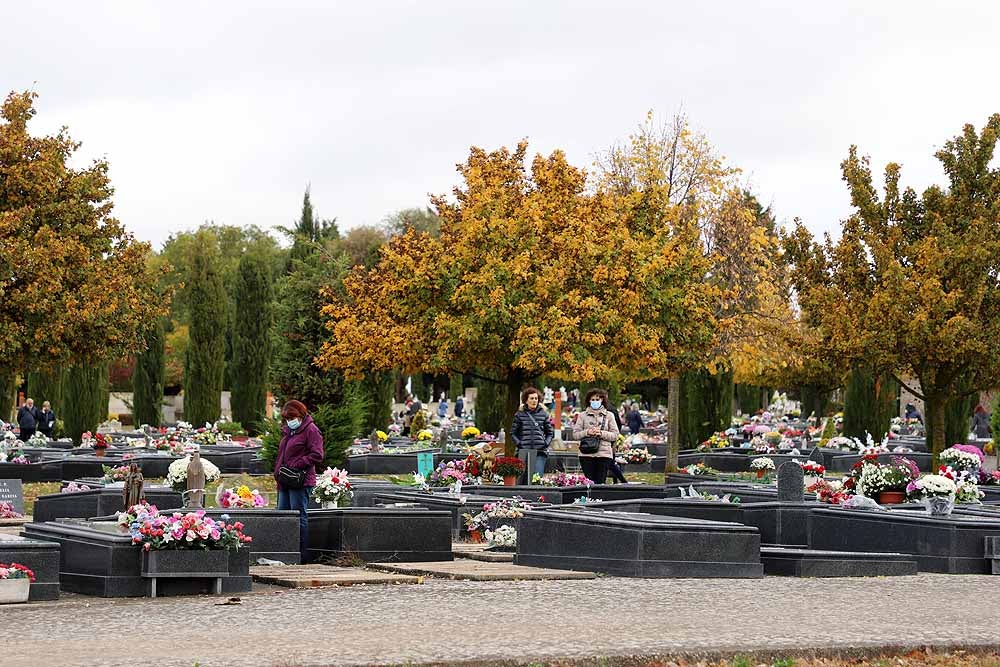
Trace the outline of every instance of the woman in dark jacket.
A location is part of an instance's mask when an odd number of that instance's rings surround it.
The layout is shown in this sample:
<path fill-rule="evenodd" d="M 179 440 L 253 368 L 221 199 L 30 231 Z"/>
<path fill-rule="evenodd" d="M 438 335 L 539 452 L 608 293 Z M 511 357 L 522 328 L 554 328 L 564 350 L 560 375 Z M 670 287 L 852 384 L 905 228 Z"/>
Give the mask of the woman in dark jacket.
<path fill-rule="evenodd" d="M 291 400 L 284 405 L 281 412 L 284 422 L 273 474 L 278 479 L 277 471 L 283 466 L 306 472 L 303 487 L 298 489 L 284 488 L 279 480 L 278 485 L 278 510 L 298 510 L 300 515 L 300 555 L 302 564 L 308 561 L 308 526 L 307 509 L 311 492 L 316 483 L 316 466 L 323 461 L 325 453 L 322 435 L 304 404 L 296 400 Z"/>
<path fill-rule="evenodd" d="M 546 410 L 540 405 L 541 395 L 538 389 L 534 387 L 528 387 L 521 394 L 522 405 L 514 416 L 511 429 L 511 436 L 517 448 L 519 456 L 522 450 L 532 450 L 536 451 L 535 468 L 528 473 L 529 483 L 532 474 L 544 475 L 547 459 L 547 451 L 554 437 L 554 431 Z"/>
<path fill-rule="evenodd" d="M 630 431 L 634 435 L 640 433 L 643 426 L 643 421 L 638 407 L 638 403 L 634 403 L 627 415 L 627 425 Z"/>
<path fill-rule="evenodd" d="M 975 409 L 970 429 L 975 435 L 977 439 L 987 439 L 991 437 L 990 416 L 982 405 L 978 405 Z"/>

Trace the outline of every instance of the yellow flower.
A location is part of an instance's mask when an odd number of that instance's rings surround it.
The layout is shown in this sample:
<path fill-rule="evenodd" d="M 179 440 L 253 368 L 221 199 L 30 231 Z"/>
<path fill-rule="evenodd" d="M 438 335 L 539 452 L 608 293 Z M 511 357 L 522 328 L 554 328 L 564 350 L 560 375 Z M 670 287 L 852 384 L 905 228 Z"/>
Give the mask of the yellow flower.
<path fill-rule="evenodd" d="M 248 486 L 242 485 L 237 490 L 237 494 L 240 498 L 247 499 L 252 499 L 253 495 L 251 491 Z"/>

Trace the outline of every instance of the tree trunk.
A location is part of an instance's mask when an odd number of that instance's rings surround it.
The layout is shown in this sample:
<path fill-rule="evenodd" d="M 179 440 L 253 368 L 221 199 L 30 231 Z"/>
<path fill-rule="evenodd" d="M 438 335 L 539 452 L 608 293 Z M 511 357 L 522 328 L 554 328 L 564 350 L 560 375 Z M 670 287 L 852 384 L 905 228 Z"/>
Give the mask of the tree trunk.
<path fill-rule="evenodd" d="M 667 403 L 668 403 L 667 418 L 668 422 L 667 457 L 665 468 L 665 472 L 677 472 L 680 435 L 679 424 L 680 414 L 680 398 L 681 386 L 679 374 L 669 377 Z"/>
<path fill-rule="evenodd" d="M 925 428 L 928 448 L 933 455 L 932 470 L 936 471 L 938 464 L 938 456 L 945 447 L 945 417 L 944 412 L 945 402 L 943 398 L 937 395 L 925 392 L 925 417 L 926 421 Z"/>

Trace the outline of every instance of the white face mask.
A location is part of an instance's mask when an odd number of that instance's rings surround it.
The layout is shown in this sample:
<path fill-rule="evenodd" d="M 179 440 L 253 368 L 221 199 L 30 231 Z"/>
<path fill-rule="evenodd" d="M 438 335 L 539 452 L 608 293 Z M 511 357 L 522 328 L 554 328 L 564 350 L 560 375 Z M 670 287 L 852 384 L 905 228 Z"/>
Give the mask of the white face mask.
<path fill-rule="evenodd" d="M 288 426 L 292 431 L 297 429 L 302 425 L 302 420 L 298 418 L 290 420 L 286 421 Z"/>

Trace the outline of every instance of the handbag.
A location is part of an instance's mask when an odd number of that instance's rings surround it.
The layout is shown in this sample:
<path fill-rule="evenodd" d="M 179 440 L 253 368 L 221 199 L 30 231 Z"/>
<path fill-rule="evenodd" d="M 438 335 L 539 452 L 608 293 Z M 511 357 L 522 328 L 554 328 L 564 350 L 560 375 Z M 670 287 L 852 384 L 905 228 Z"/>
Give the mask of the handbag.
<path fill-rule="evenodd" d="M 305 486 L 306 471 L 293 468 L 282 465 L 277 472 L 277 482 L 287 489 L 301 489 Z"/>
<path fill-rule="evenodd" d="M 580 441 L 579 448 L 580 454 L 596 454 L 599 452 L 601 445 L 601 440 L 599 436 L 585 436 Z M 606 422 L 606 415 L 602 420 L 602 424 L 601 431 L 605 430 Z"/>

